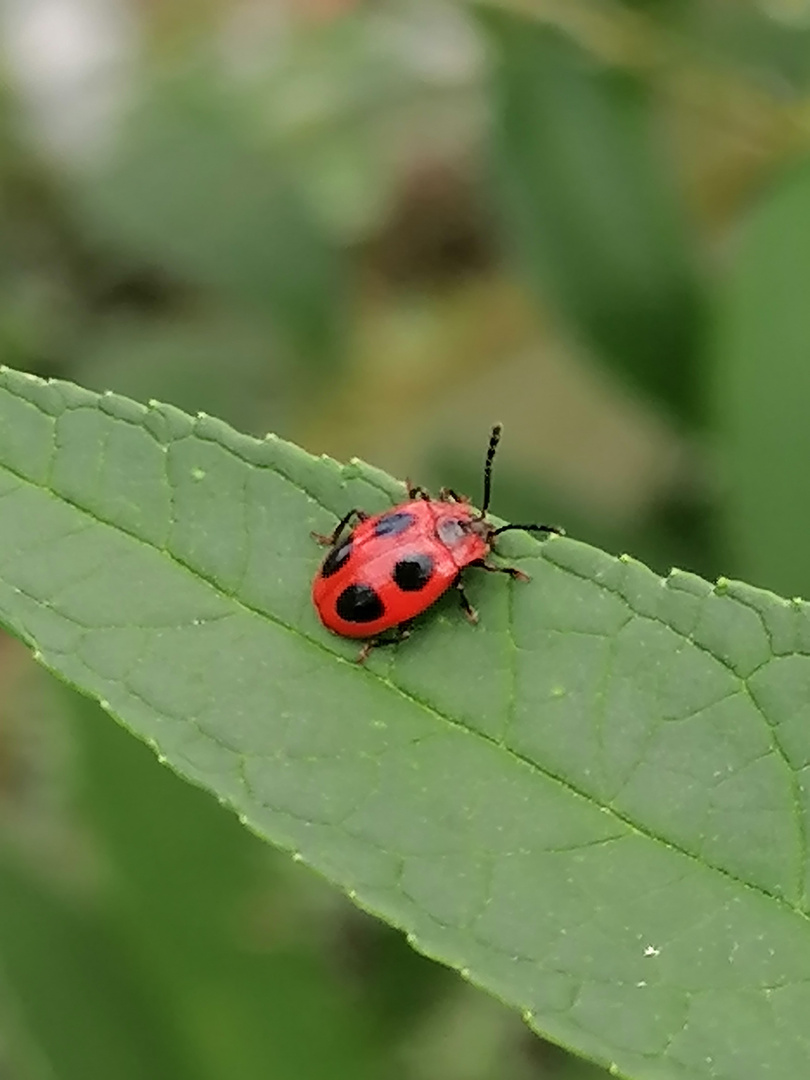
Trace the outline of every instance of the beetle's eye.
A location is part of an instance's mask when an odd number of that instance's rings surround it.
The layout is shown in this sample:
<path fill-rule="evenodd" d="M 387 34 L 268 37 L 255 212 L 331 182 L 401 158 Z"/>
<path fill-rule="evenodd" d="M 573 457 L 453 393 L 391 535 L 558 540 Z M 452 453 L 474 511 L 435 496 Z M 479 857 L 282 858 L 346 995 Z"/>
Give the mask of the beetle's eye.
<path fill-rule="evenodd" d="M 449 546 L 461 540 L 467 533 L 466 522 L 462 520 L 446 519 L 440 521 L 437 527 L 437 533 L 440 539 L 445 545 Z"/>

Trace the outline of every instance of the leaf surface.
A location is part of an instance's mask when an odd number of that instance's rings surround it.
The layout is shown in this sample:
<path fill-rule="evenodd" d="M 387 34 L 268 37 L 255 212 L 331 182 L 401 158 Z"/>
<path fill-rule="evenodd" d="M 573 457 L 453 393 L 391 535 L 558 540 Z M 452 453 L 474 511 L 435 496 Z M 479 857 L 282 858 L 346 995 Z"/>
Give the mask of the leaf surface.
<path fill-rule="evenodd" d="M 184 775 L 231 804 L 245 823 L 338 883 L 356 902 L 406 930 L 412 943 L 518 1008 L 536 1030 L 625 1075 L 646 1080 L 790 1078 L 802 1075 L 810 1049 L 805 1020 L 810 1002 L 806 848 L 810 623 L 806 607 L 735 583 L 715 587 L 682 572 L 663 581 L 633 560 L 613 558 L 570 539 L 504 538 L 503 553 L 533 575 L 530 586 L 471 574 L 470 590 L 482 623 L 470 629 L 448 596 L 407 644 L 355 666 L 356 645 L 325 633 L 311 608 L 308 586 L 321 554 L 308 532 L 327 530 L 350 505 L 377 510 L 402 496 L 402 486 L 360 462 L 341 467 L 275 439 L 252 440 L 211 419 L 4 371 L 0 375 L 0 617 L 56 673 L 99 701 Z"/>

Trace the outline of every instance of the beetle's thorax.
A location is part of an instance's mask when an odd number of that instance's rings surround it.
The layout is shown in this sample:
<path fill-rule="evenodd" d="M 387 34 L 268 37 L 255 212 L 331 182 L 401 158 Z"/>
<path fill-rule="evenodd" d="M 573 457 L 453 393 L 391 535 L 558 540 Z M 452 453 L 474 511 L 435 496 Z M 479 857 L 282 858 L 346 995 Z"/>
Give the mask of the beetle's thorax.
<path fill-rule="evenodd" d="M 468 505 L 464 504 L 434 501 L 430 504 L 434 517 L 436 537 L 450 552 L 456 565 L 460 568 L 485 557 L 491 549 L 491 539 L 494 527 L 475 513 Z"/>

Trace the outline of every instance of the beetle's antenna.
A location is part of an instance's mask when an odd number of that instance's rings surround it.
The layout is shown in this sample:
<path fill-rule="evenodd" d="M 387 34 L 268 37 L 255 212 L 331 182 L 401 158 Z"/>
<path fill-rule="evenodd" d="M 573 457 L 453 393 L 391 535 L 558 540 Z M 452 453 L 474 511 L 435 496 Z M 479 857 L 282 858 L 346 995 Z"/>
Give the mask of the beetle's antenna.
<path fill-rule="evenodd" d="M 494 426 L 491 433 L 484 469 L 484 481 L 483 502 L 481 514 L 482 518 L 486 516 L 489 508 L 491 493 L 491 486 L 492 468 L 495 455 L 501 437 L 502 429 L 502 424 L 499 423 Z"/>

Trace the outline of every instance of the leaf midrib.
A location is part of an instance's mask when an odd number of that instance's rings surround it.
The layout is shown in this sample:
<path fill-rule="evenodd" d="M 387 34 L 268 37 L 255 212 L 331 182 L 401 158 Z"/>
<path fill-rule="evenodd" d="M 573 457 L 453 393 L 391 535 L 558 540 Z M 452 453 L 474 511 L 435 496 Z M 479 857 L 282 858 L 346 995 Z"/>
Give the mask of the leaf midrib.
<path fill-rule="evenodd" d="M 105 519 L 72 499 L 30 478 L 3 462 L 0 467 L 20 482 L 69 506 L 95 523 L 110 528 L 168 559 L 176 566 L 210 587 L 245 613 L 267 620 L 337 662 L 349 666 L 358 676 L 371 678 L 453 729 L 478 738 L 495 747 L 521 765 L 557 784 L 570 793 L 612 817 L 630 830 L 767 899 L 810 922 L 810 914 L 788 900 L 757 884 L 747 881 L 725 868 L 704 859 L 676 843 L 648 829 L 614 807 L 580 788 L 569 779 L 543 766 L 484 732 L 467 726 L 424 699 L 394 683 L 391 679 L 334 652 L 326 645 L 275 615 L 254 606 L 217 583 L 214 579 L 186 562 L 168 549 L 140 536 L 130 528 Z M 596 587 L 618 596 L 626 606 L 632 617 L 649 620 L 665 627 L 719 663 L 739 679 L 771 734 L 776 749 L 788 767 L 795 785 L 796 773 L 776 740 L 773 729 L 747 686 L 747 680 L 732 668 L 730 664 L 659 617 L 634 611 L 626 599 L 604 584 L 570 567 L 564 570 Z M 264 469 L 276 475 L 322 510 L 334 514 L 316 496 L 273 464 L 248 460 L 222 441 L 193 430 L 186 435 L 172 441 L 171 446 L 195 438 L 214 444 L 250 468 Z M 111 419 L 144 431 L 164 450 L 169 449 L 146 426 L 128 418 L 106 413 Z M 507 584 L 510 597 L 507 613 L 507 633 L 516 650 L 512 608 L 513 584 L 510 580 Z M 28 398 L 15 395 L 6 387 L 7 392 L 25 401 L 55 423 L 59 418 Z M 242 757 L 245 753 L 223 745 L 209 732 L 200 732 L 215 744 Z M 362 481 L 391 499 L 390 492 L 363 475 Z M 37 652 L 37 658 L 60 679 L 60 673 L 45 663 L 41 653 Z M 94 694 L 89 694 L 109 712 L 109 704 Z M 800 832 L 806 854 L 806 833 L 802 828 Z M 346 465 L 336 462 L 341 473 L 345 475 Z M 763 665 L 758 665 L 748 676 L 755 674 Z M 42 604 L 41 598 L 31 597 L 35 602 Z M 253 793 L 249 792 L 251 799 L 257 801 Z M 208 419 L 203 413 L 198 420 Z M 552 537 L 550 542 L 561 542 Z M 542 558 L 542 553 L 531 558 Z"/>

